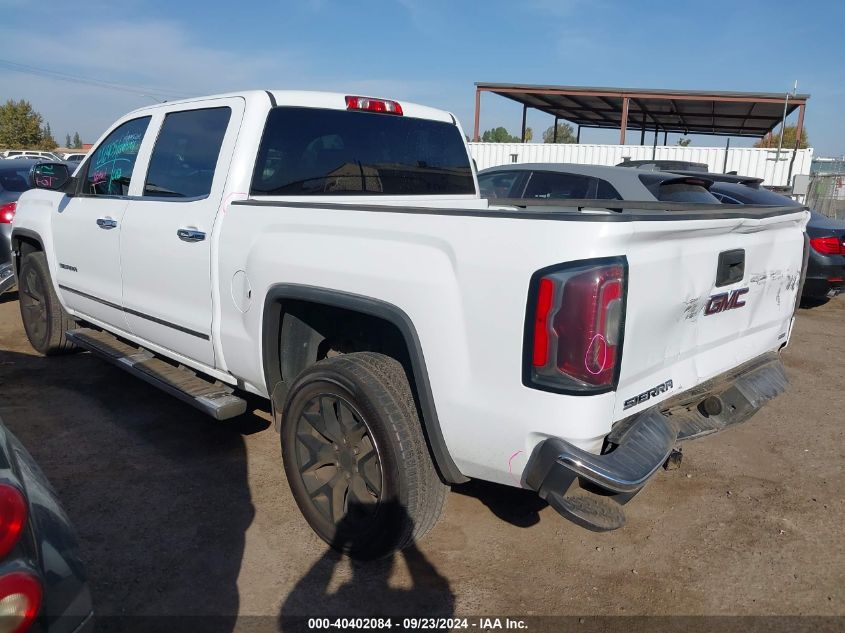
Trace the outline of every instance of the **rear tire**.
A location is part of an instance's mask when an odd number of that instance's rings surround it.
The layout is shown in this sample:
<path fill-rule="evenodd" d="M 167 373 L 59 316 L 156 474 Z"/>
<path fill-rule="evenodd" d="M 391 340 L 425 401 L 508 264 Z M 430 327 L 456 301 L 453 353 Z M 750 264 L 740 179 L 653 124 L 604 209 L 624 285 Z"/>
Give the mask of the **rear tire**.
<path fill-rule="evenodd" d="M 41 251 L 32 251 L 22 257 L 18 282 L 20 312 L 24 328 L 30 343 L 35 350 L 45 355 L 68 353 L 77 349 L 65 336 L 66 331 L 74 328 L 76 324 L 72 317 L 62 308 L 53 286 L 45 254 Z"/>
<path fill-rule="evenodd" d="M 320 361 L 303 371 L 293 385 L 285 402 L 281 432 L 282 454 L 287 479 L 299 508 L 314 531 L 335 549 L 357 558 L 369 559 L 387 555 L 420 539 L 435 525 L 443 509 L 447 488 L 440 480 L 430 457 L 408 381 L 402 365 L 391 357 L 369 352 L 357 352 Z"/>

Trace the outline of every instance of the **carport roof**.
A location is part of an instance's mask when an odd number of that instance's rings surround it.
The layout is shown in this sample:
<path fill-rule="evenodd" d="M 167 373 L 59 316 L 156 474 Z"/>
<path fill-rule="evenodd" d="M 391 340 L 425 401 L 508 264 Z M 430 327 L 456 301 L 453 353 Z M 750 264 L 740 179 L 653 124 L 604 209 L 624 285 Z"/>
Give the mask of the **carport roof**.
<path fill-rule="evenodd" d="M 761 137 L 774 129 L 783 119 L 787 93 L 763 93 L 649 89 L 484 83 L 476 83 L 476 137 L 481 92 L 491 92 L 520 103 L 526 108 L 533 108 L 584 127 L 645 129 L 688 134 L 704 134 L 728 136 Z M 788 94 L 787 116 L 796 109 L 805 105 L 810 94 Z"/>

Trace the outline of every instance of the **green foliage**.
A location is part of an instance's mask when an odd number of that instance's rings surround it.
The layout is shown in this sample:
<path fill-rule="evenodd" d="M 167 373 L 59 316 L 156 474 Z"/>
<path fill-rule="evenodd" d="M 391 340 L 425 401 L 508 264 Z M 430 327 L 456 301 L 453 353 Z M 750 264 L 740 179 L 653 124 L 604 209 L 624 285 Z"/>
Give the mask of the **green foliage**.
<path fill-rule="evenodd" d="M 34 110 L 29 102 L 24 100 L 17 101 L 10 99 L 0 107 L 0 147 L 11 149 L 30 149 L 39 148 L 42 141 L 44 132 L 42 128 L 43 120 L 42 116 Z"/>
<path fill-rule="evenodd" d="M 499 127 L 484 131 L 481 137 L 481 142 L 510 143 L 514 143 L 522 141 L 519 137 L 512 136 L 505 128 L 500 126 Z"/>
<path fill-rule="evenodd" d="M 685 147 L 689 146 L 691 143 L 691 139 L 689 138 L 680 138 L 682 139 L 678 139 L 677 144 L 678 146 Z"/>
<path fill-rule="evenodd" d="M 753 145 L 757 148 L 777 148 L 779 144 L 781 133 L 779 129 L 776 133 L 768 133 L 759 141 Z M 786 126 L 783 135 L 783 141 L 781 147 L 787 149 L 795 149 L 797 126 Z M 804 149 L 809 147 L 807 129 L 803 127 L 798 148 Z"/>
<path fill-rule="evenodd" d="M 55 149 L 58 145 L 53 136 L 49 123 L 47 123 L 42 129 L 42 137 L 40 142 L 37 149 L 50 150 Z"/>
<path fill-rule="evenodd" d="M 557 122 L 557 139 L 555 142 L 554 126 L 549 126 L 543 133 L 543 143 L 576 143 L 577 140 L 572 125 L 564 122 Z"/>
<path fill-rule="evenodd" d="M 530 142 L 533 138 L 533 129 L 530 127 L 526 127 L 525 132 L 525 140 L 526 142 Z"/>
<path fill-rule="evenodd" d="M 82 142 L 80 136 L 78 132 L 75 132 L 73 138 L 73 143 L 72 147 L 75 149 L 82 149 Z"/>
<path fill-rule="evenodd" d="M 66 134 L 66 138 L 64 147 L 66 148 L 70 148 L 72 147 L 71 142 L 71 138 L 70 134 Z"/>

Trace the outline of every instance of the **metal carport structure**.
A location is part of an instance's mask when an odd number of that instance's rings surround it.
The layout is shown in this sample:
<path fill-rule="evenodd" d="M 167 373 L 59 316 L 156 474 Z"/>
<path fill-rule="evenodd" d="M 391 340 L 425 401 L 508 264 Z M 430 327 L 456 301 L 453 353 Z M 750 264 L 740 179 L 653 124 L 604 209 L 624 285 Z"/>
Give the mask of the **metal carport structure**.
<path fill-rule="evenodd" d="M 734 137 L 763 137 L 794 111 L 799 110 L 796 139 L 800 139 L 808 94 L 698 91 L 510 84 L 490 83 L 476 83 L 474 130 L 473 140 L 478 141 L 481 97 L 482 92 L 490 92 L 523 104 L 522 139 L 524 143 L 527 109 L 532 108 L 554 116 L 556 133 L 558 120 L 562 119 L 577 125 L 579 141 L 581 128 L 608 128 L 620 130 L 620 144 L 624 144 L 628 128 L 640 129 L 643 144 L 646 131 L 651 131 L 664 133 L 664 145 L 668 133 L 699 134 Z"/>

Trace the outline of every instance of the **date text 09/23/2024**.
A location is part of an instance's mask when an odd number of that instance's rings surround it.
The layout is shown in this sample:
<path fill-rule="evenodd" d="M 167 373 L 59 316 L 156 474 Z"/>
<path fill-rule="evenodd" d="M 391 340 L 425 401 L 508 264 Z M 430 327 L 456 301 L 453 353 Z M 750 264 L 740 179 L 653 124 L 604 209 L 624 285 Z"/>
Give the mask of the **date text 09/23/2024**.
<path fill-rule="evenodd" d="M 432 630 L 472 630 L 483 631 L 506 630 L 526 630 L 528 626 L 525 620 L 517 618 L 481 617 L 469 618 L 401 618 L 388 618 L 309 618 L 307 624 L 307 630 L 388 630 L 395 629 L 401 631 Z"/>

